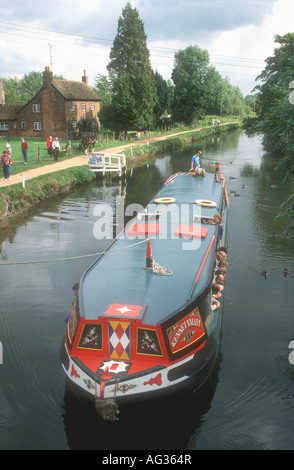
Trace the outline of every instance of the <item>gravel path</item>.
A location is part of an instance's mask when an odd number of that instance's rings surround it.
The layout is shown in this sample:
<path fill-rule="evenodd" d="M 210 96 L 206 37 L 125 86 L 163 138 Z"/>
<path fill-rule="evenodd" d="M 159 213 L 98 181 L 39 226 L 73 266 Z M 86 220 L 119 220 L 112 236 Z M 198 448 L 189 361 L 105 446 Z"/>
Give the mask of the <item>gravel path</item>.
<path fill-rule="evenodd" d="M 25 177 L 25 181 L 43 175 L 51 173 L 73 167 L 79 166 L 83 166 L 88 164 L 88 155 L 83 155 L 75 157 L 66 160 L 57 162 L 52 164 L 43 166 L 33 169 L 21 172 L 15 175 L 11 175 L 11 181 L 5 181 L 2 174 L 2 170 L 1 169 L 0 187 L 7 187 L 5 186 L 21 183 L 23 182 L 23 178 Z M 201 129 L 199 128 L 186 132 L 181 132 L 170 135 L 140 140 L 134 143 L 134 142 L 111 148 L 103 150 L 99 150 L 99 152 L 104 153 L 120 153 L 129 148 L 138 146 L 142 146 L 150 142 L 161 141 L 174 136 L 187 133 L 198 131 Z"/>

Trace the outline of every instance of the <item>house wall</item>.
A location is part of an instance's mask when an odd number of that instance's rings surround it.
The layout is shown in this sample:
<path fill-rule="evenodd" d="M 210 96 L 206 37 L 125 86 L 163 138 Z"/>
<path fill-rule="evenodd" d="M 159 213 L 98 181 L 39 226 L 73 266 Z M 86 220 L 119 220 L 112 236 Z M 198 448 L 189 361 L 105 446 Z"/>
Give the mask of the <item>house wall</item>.
<path fill-rule="evenodd" d="M 67 138 L 69 126 L 74 120 L 77 124 L 80 119 L 85 118 L 90 120 L 94 119 L 98 123 L 97 113 L 101 107 L 99 102 L 94 103 L 95 109 L 91 110 L 91 102 L 85 101 L 85 109 L 82 109 L 82 102 L 76 100 L 76 110 L 72 111 L 72 101 L 64 99 L 62 95 L 52 86 L 48 87 L 42 87 L 35 97 L 18 113 L 17 124 L 18 136 L 49 138 L 49 136 L 61 138 Z M 22 131 L 21 123 L 25 121 L 26 129 Z M 40 129 L 35 123 L 40 123 Z"/>
<path fill-rule="evenodd" d="M 0 119 L 1 124 L 0 127 L 0 137 L 18 137 L 17 121 L 16 120 L 4 119 Z M 4 131 L 4 126 L 6 128 L 7 125 L 8 129 L 9 130 L 5 130 Z"/>
<path fill-rule="evenodd" d="M 49 136 L 61 138 L 66 138 L 73 122 L 77 123 L 83 118 L 90 120 L 94 120 L 99 124 L 97 114 L 100 109 L 100 101 L 93 102 L 95 107 L 92 111 L 92 101 L 84 101 L 84 110 L 82 101 L 75 101 L 76 105 L 75 111 L 72 108 L 72 100 L 66 100 L 62 94 L 58 91 L 52 83 L 53 75 L 48 66 L 43 73 L 43 85 L 31 101 L 26 104 L 17 112 L 15 120 L 5 119 L 1 115 L 1 121 L 7 122 L 9 130 L 0 132 L 0 136 L 43 138 L 48 138 Z M 86 83 L 87 76 L 84 76 L 82 80 Z"/>
<path fill-rule="evenodd" d="M 75 121 L 77 123 L 82 119 L 95 120 L 99 127 L 99 122 L 97 114 L 100 110 L 100 101 L 93 102 L 89 101 L 84 101 L 84 106 L 82 101 L 75 101 L 76 107 L 75 111 L 72 110 L 72 101 L 69 100 L 65 102 L 65 111 L 67 124 L 71 124 Z M 92 110 L 92 102 L 95 108 Z"/>
<path fill-rule="evenodd" d="M 27 137 L 37 137 L 48 138 L 50 134 L 53 137 L 65 138 L 67 134 L 66 116 L 65 114 L 64 99 L 58 91 L 51 86 L 47 87 L 43 85 L 40 90 L 31 101 L 24 106 L 17 116 L 17 124 L 19 135 L 23 134 Z M 25 123 L 25 129 L 22 129 L 22 123 Z"/>

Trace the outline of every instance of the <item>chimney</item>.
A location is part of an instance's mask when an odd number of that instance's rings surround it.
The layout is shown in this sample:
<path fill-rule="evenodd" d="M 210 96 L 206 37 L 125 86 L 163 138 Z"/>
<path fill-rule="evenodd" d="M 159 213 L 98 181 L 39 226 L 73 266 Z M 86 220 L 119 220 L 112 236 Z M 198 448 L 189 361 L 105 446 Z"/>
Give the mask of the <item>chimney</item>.
<path fill-rule="evenodd" d="M 43 83 L 45 86 L 49 86 L 51 83 L 53 79 L 53 74 L 50 70 L 50 67 L 46 65 L 45 70 L 43 73 Z"/>
<path fill-rule="evenodd" d="M 2 81 L 0 81 L 0 106 L 3 105 L 5 105 L 5 94 Z"/>
<path fill-rule="evenodd" d="M 84 70 L 84 75 L 82 77 L 82 82 L 88 85 L 88 77 L 86 75 L 86 70 Z"/>

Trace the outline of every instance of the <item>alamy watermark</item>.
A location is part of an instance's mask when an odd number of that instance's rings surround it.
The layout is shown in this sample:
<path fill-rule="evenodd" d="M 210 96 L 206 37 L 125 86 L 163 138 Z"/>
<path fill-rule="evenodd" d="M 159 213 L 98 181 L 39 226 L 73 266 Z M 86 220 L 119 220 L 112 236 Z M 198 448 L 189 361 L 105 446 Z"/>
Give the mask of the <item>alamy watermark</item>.
<path fill-rule="evenodd" d="M 195 226 L 191 222 L 197 218 L 200 220 L 201 214 L 201 206 L 188 204 L 149 204 L 148 211 L 140 204 L 130 204 L 125 208 L 124 202 L 125 200 L 124 196 L 117 196 L 115 207 L 105 203 L 96 205 L 93 212 L 93 216 L 98 218 L 93 227 L 93 234 L 95 238 L 99 240 L 106 239 L 111 240 L 119 235 L 122 238 L 126 238 L 130 240 L 139 239 L 143 240 L 146 236 L 163 240 L 170 239 L 177 239 L 181 238 L 183 240 L 182 247 L 183 250 L 194 250 L 199 248 L 201 237 L 195 237 Z M 146 224 L 147 228 L 147 232 L 133 232 L 129 230 L 133 222 L 139 224 Z M 184 233 L 179 233 L 173 228 L 186 226 Z M 123 231 L 126 220 L 130 221 L 136 217 L 128 227 Z M 160 225 L 160 230 L 154 232 L 154 225 Z"/>

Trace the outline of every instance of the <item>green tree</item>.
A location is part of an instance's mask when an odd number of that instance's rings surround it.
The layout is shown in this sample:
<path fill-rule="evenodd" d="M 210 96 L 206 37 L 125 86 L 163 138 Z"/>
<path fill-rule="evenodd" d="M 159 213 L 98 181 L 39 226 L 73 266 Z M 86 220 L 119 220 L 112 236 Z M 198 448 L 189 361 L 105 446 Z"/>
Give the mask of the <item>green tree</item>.
<path fill-rule="evenodd" d="M 19 82 L 19 92 L 24 102 L 28 102 L 37 92 L 41 87 L 43 83 L 43 77 L 42 73 L 33 71 L 26 74 L 23 77 Z"/>
<path fill-rule="evenodd" d="M 190 46 L 183 50 L 179 50 L 175 55 L 174 66 L 171 77 L 175 86 L 172 108 L 172 114 L 173 120 L 191 124 L 193 120 L 201 118 L 208 112 L 212 113 L 220 109 L 220 103 L 221 77 L 214 67 L 209 64 L 209 52 L 196 46 Z"/>
<path fill-rule="evenodd" d="M 159 121 L 162 114 L 167 114 L 170 103 L 170 89 L 167 82 L 166 82 L 160 74 L 156 71 L 154 75 L 156 86 L 158 101 L 154 108 L 155 123 L 157 124 Z"/>
<path fill-rule="evenodd" d="M 102 113 L 99 113 L 99 117 L 102 123 L 117 130 L 122 130 L 126 131 L 132 129 L 143 130 L 151 127 L 153 123 L 153 112 L 157 99 L 155 81 L 150 63 L 150 55 L 147 46 L 147 37 L 144 31 L 144 24 L 140 18 L 137 8 L 132 8 L 128 2 L 122 11 L 122 15 L 119 19 L 117 33 L 110 54 L 110 62 L 107 67 L 109 74 L 112 95 L 111 104 L 106 106 Z"/>
<path fill-rule="evenodd" d="M 95 82 L 95 84 L 94 89 L 97 93 L 100 98 L 101 98 L 100 109 L 104 109 L 102 108 L 111 104 L 112 97 L 111 92 L 111 85 L 109 79 L 106 75 L 102 75 L 100 74 L 96 77 Z"/>
<path fill-rule="evenodd" d="M 6 78 L 0 76 L 0 80 L 2 80 L 3 85 L 5 93 L 5 101 L 7 104 L 26 103 L 32 99 L 36 94 L 42 85 L 43 83 L 43 74 L 39 72 L 33 71 L 25 75 L 20 79 L 16 77 L 12 77 Z M 64 79 L 64 77 L 55 75 L 54 78 L 57 79 Z"/>
<path fill-rule="evenodd" d="M 282 185 L 288 179 L 293 178 L 294 172 L 294 102 L 290 94 L 293 82 L 294 58 L 294 33 L 287 33 L 285 36 L 275 35 L 275 42 L 280 46 L 274 49 L 274 55 L 266 59 L 266 67 L 257 78 L 262 84 L 257 85 L 255 89 L 258 93 L 257 98 L 257 117 L 247 120 L 246 125 L 247 133 L 260 132 L 263 136 L 263 144 L 267 150 L 275 151 L 279 153 L 281 157 L 280 161 L 276 169 L 279 181 Z M 279 215 L 288 217 L 290 224 L 288 232 L 294 235 L 294 203 L 293 205 L 294 194 L 283 205 L 283 212 Z"/>
<path fill-rule="evenodd" d="M 0 79 L 2 82 L 5 93 L 5 103 L 7 104 L 11 104 L 24 103 L 27 101 L 24 101 L 20 95 L 19 88 L 19 79 L 16 77 L 11 77 L 7 78 L 0 76 Z"/>
<path fill-rule="evenodd" d="M 262 82 L 253 89 L 257 91 L 257 119 L 247 121 L 246 128 L 257 131 L 263 134 L 263 143 L 266 149 L 279 151 L 284 156 L 288 155 L 289 147 L 293 141 L 294 131 L 294 108 L 289 99 L 290 92 L 289 85 L 293 79 L 294 61 L 294 33 L 289 33 L 284 36 L 275 35 L 275 42 L 281 45 L 274 50 L 274 55 L 266 59 L 266 67 L 256 79 Z M 291 175 L 287 171 L 287 177 Z"/>

